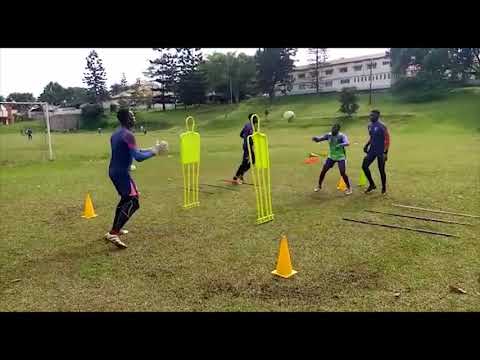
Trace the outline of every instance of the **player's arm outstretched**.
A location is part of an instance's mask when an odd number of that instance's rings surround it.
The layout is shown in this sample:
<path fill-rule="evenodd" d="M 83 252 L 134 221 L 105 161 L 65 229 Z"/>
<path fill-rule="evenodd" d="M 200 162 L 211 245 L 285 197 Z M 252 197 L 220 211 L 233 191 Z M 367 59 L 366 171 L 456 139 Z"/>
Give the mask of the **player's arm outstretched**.
<path fill-rule="evenodd" d="M 136 143 L 135 138 L 132 133 L 127 133 L 125 140 L 128 145 L 130 154 L 136 161 L 141 162 L 159 154 L 165 147 L 165 145 L 161 143 L 157 140 L 156 144 L 150 149 L 142 150 L 143 149 L 138 149 Z"/>
<path fill-rule="evenodd" d="M 326 134 L 322 136 L 314 136 L 312 139 L 312 141 L 317 142 L 317 143 L 323 141 L 329 140 L 329 134 Z"/>

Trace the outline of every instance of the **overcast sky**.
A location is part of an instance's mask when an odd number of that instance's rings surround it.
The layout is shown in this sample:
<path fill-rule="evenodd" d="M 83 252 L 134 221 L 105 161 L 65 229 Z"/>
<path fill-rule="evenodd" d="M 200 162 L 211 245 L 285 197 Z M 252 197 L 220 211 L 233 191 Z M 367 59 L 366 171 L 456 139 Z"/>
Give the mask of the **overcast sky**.
<path fill-rule="evenodd" d="M 86 64 L 85 58 L 92 49 L 78 48 L 73 49 L 59 48 L 50 49 L 44 48 L 2 48 L 0 52 L 0 95 L 6 96 L 13 92 L 31 92 L 35 97 L 39 96 L 48 82 L 55 81 L 65 87 L 84 86 L 82 82 L 83 74 Z M 132 83 L 138 78 L 144 78 L 143 73 L 149 64 L 147 60 L 156 58 L 156 52 L 151 49 L 137 48 L 125 48 L 121 49 L 107 48 L 96 49 L 103 62 L 107 75 L 107 85 L 120 82 L 123 71 L 125 73 L 128 83 Z M 386 48 L 329 48 L 328 53 L 328 59 L 332 60 L 342 57 L 352 57 L 380 53 L 387 50 Z M 215 52 L 226 52 L 230 51 L 243 52 L 249 55 L 255 55 L 256 48 L 204 48 L 202 53 L 207 54 Z M 298 49 L 296 60 L 296 65 L 307 65 L 309 57 L 307 49 Z"/>

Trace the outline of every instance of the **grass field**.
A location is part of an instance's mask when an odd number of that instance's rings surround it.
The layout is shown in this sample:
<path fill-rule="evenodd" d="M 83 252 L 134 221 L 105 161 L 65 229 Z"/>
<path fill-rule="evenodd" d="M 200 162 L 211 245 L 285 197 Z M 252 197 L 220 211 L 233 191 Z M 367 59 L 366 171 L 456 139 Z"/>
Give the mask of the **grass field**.
<path fill-rule="evenodd" d="M 339 176 L 336 167 L 329 173 L 322 193 L 312 193 L 321 165 L 304 165 L 303 160 L 309 152 L 326 151 L 326 144 L 311 143 L 311 136 L 327 132 L 338 107 L 335 95 L 279 98 L 261 128 L 269 136 L 272 171 L 272 191 L 275 221 L 259 226 L 255 225 L 255 199 L 252 185 L 230 186 L 220 180 L 231 178 L 241 159 L 241 140 L 238 135 L 248 113 L 254 111 L 264 114 L 265 101 L 255 99 L 234 107 L 204 106 L 187 111 L 155 112 L 136 115 L 144 123 L 164 122 L 165 129 L 136 135 L 140 147 L 150 147 L 158 137 L 170 143 L 171 157 L 155 158 L 139 164 L 133 175 L 141 191 L 141 208 L 127 226 L 131 233 L 125 237 L 129 249 L 121 251 L 103 241 L 102 236 L 109 230 L 118 197 L 108 177 L 109 133 L 53 134 L 55 162 L 45 161 L 45 138 L 36 131 L 32 143 L 18 133 L 21 125 L 0 129 L 1 155 L 0 311 L 480 311 L 480 220 L 410 211 L 391 207 L 392 202 L 480 215 L 480 94 L 474 89 L 454 91 L 447 99 L 427 104 L 405 104 L 395 101 L 389 93 L 376 94 L 373 107 L 379 108 L 390 130 L 392 143 L 387 166 L 389 193 L 385 198 L 379 194 L 365 195 L 355 186 L 353 195 L 346 197 L 334 188 Z M 184 129 L 183 121 L 187 112 L 195 115 L 202 140 L 201 183 L 216 186 L 201 186 L 200 207 L 186 211 L 182 209 L 182 182 L 178 156 L 178 136 Z M 355 185 L 359 176 L 369 108 L 366 96 L 361 95 L 360 114 L 342 127 L 352 141 L 348 153 L 348 174 Z M 285 233 L 288 237 L 293 266 L 300 273 L 287 280 L 273 277 L 280 237 Z M 343 216 L 455 233 L 457 239 L 350 223 L 341 220 Z M 369 213 L 363 209 L 388 210 L 401 213 L 471 222 L 474 226 L 439 224 Z M 91 194 L 98 217 L 90 220 L 81 219 L 84 198 L 87 191 Z M 298 119 L 289 124 L 280 118 L 286 109 L 295 111 Z M 467 295 L 449 292 L 450 284 L 466 289 Z M 374 179 L 380 182 L 375 162 L 372 166 Z"/>

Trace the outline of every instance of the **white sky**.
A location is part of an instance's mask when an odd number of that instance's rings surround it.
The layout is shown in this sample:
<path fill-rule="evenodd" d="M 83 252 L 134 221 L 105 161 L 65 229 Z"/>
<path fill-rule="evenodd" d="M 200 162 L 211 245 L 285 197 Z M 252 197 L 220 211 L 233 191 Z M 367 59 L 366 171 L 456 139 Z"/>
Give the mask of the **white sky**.
<path fill-rule="evenodd" d="M 86 63 L 85 59 L 91 50 L 84 48 L 27 48 L 0 48 L 0 95 L 6 96 L 13 92 L 31 92 L 35 97 L 39 96 L 49 81 L 59 82 L 63 87 L 84 86 L 82 81 Z M 107 48 L 96 49 L 106 69 L 108 87 L 114 83 L 119 83 L 123 72 L 125 73 L 128 83 L 132 83 L 138 78 L 145 78 L 143 74 L 149 64 L 147 59 L 154 59 L 158 53 L 148 48 L 125 48 L 121 49 Z M 332 60 L 342 57 L 352 57 L 384 52 L 387 48 L 328 48 L 328 59 Z M 243 52 L 249 55 L 254 55 L 257 49 L 253 48 L 204 48 L 202 53 L 207 54 L 215 52 L 226 52 L 230 51 Z M 297 53 L 296 60 L 296 65 L 304 65 L 308 63 L 308 53 L 306 48 L 300 48 Z"/>

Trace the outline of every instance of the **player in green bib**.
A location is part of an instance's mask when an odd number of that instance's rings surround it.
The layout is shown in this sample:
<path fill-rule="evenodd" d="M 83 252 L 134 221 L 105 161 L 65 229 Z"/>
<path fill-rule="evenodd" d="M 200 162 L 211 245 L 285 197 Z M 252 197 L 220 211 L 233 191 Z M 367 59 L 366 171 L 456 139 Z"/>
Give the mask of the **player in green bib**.
<path fill-rule="evenodd" d="M 340 124 L 334 124 L 330 132 L 322 136 L 316 136 L 311 139 L 316 142 L 329 141 L 329 153 L 320 174 L 318 186 L 313 190 L 317 192 L 321 189 L 324 178 L 327 172 L 337 163 L 342 177 L 347 187 L 345 194 L 348 195 L 352 194 L 352 190 L 350 184 L 349 179 L 346 173 L 346 155 L 345 146 L 350 145 L 346 135 L 340 132 Z"/>

